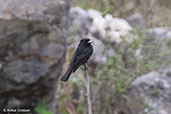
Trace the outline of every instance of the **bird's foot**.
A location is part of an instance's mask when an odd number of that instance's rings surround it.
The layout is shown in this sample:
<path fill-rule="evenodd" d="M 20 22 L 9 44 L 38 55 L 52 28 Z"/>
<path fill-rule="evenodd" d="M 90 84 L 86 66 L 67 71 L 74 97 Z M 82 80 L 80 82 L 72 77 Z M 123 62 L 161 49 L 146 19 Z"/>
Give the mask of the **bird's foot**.
<path fill-rule="evenodd" d="M 84 70 L 88 70 L 87 64 L 86 63 L 82 65 L 84 65 Z"/>

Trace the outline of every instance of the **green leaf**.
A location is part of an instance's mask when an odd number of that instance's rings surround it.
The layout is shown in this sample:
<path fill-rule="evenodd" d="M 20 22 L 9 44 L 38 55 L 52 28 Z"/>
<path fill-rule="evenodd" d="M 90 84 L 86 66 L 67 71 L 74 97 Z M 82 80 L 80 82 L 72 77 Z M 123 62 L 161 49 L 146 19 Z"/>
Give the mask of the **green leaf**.
<path fill-rule="evenodd" d="M 115 80 L 115 85 L 117 92 L 121 93 L 120 92 L 122 91 L 122 86 L 120 80 Z"/>
<path fill-rule="evenodd" d="M 38 114 L 52 114 L 52 112 L 47 109 L 47 105 L 45 101 L 43 100 L 35 107 L 34 111 Z"/>

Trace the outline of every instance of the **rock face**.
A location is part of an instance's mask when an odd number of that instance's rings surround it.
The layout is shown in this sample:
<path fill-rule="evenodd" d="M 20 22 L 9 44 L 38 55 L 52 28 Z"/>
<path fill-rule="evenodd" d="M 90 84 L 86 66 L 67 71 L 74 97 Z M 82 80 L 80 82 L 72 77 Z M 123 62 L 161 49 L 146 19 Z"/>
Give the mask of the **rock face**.
<path fill-rule="evenodd" d="M 171 38 L 171 27 L 159 27 L 157 28 L 151 28 L 147 30 L 147 34 L 146 37 L 149 38 L 154 38 L 159 41 L 165 40 Z"/>
<path fill-rule="evenodd" d="M 130 24 L 132 26 L 138 29 L 139 30 L 145 29 L 146 28 L 146 24 L 145 20 L 144 20 L 142 15 L 140 13 L 136 13 L 132 15 L 126 18 L 126 19 Z"/>
<path fill-rule="evenodd" d="M 113 18 L 112 15 L 108 14 L 103 17 L 101 13 L 99 11 L 92 9 L 90 9 L 86 11 L 78 7 L 75 7 L 71 8 L 69 16 L 70 24 L 70 31 L 76 30 L 77 35 L 84 35 L 88 34 L 91 35 L 96 38 L 105 41 L 109 41 L 117 43 L 119 43 L 121 42 L 123 37 L 127 39 L 127 40 L 131 40 L 131 36 L 130 32 L 132 29 L 132 28 L 128 23 L 128 22 L 123 19 L 119 18 Z"/>
<path fill-rule="evenodd" d="M 160 54 L 162 58 L 161 57 L 161 61 L 163 59 L 168 60 L 168 63 L 171 63 L 169 62 L 171 59 L 170 60 L 171 56 L 170 52 L 171 54 L 170 48 L 171 50 L 171 27 L 160 27 L 156 28 L 151 28 L 146 30 L 145 34 L 145 38 L 144 45 L 149 48 L 143 50 L 139 48 L 137 51 L 138 52 L 137 55 L 139 52 L 139 58 L 145 57 L 149 57 L 151 55 L 153 56 L 158 54 L 158 55 Z"/>
<path fill-rule="evenodd" d="M 69 0 L 27 0 L 24 1 L 20 0 L 0 0 L 0 110 L 2 111 L 3 108 L 29 108 L 32 112 L 36 106 L 42 101 L 40 100 L 45 100 L 49 110 L 50 110 L 55 114 L 57 106 L 55 98 L 57 81 L 59 76 L 60 76 L 63 64 L 65 61 L 66 46 L 67 24 L 68 13 L 70 4 Z"/>
<path fill-rule="evenodd" d="M 144 109 L 145 113 L 156 114 L 171 114 L 171 109 L 170 111 L 171 103 L 171 68 L 167 68 L 169 69 L 162 70 L 158 72 L 156 71 L 151 72 L 146 74 L 139 77 L 133 81 L 133 87 L 134 85 L 133 93 L 138 93 L 142 98 L 144 102 L 147 106 L 145 110 Z"/>

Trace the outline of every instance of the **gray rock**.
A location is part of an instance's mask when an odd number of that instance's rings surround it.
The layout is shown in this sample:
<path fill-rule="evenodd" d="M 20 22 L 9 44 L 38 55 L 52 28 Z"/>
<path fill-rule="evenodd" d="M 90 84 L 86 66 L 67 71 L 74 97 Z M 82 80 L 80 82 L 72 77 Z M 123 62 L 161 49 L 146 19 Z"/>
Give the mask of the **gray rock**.
<path fill-rule="evenodd" d="M 114 18 L 109 14 L 103 17 L 101 13 L 99 11 L 92 9 L 90 9 L 86 11 L 78 7 L 72 7 L 69 14 L 70 19 L 69 23 L 70 27 L 71 37 L 78 37 L 87 35 L 87 34 L 92 36 L 96 38 L 97 39 L 119 43 L 121 42 L 123 37 L 125 37 L 129 42 L 132 38 L 132 34 L 130 32 L 132 29 L 128 22 L 123 19 L 119 18 Z"/>
<path fill-rule="evenodd" d="M 105 55 L 108 57 L 112 57 L 116 55 L 116 52 L 112 49 L 108 49 L 110 50 L 107 50 Z"/>
<path fill-rule="evenodd" d="M 156 28 L 151 28 L 147 30 L 147 32 L 146 37 L 149 38 L 154 38 L 159 41 L 162 41 L 166 39 L 171 38 L 171 27 L 160 27 Z"/>
<path fill-rule="evenodd" d="M 78 43 L 74 43 L 74 45 L 73 47 L 73 42 L 79 42 L 80 39 L 87 36 L 94 40 L 94 44 L 93 45 L 95 50 L 92 58 L 90 59 L 94 61 L 94 62 L 106 64 L 107 58 L 112 56 L 115 55 L 115 51 L 111 48 L 110 49 L 106 49 L 105 42 L 111 42 L 117 44 L 121 43 L 124 37 L 127 41 L 131 41 L 133 37 L 130 31 L 132 30 L 131 26 L 128 23 L 128 22 L 123 19 L 119 18 L 114 18 L 109 14 L 103 17 L 101 13 L 99 11 L 92 9 L 90 9 L 86 11 L 82 9 L 79 7 L 72 7 L 69 13 L 69 37 L 68 41 L 72 43 L 72 45 L 69 45 L 70 48 L 75 48 Z"/>
<path fill-rule="evenodd" d="M 133 92 L 134 94 L 137 93 L 141 96 L 144 102 L 147 106 L 145 110 L 146 111 L 148 111 L 145 113 L 160 114 L 170 114 L 171 112 L 170 108 L 171 106 L 171 68 L 169 68 L 164 70 L 158 71 L 153 71 L 144 75 L 141 76 L 134 80 L 132 84 L 133 84 Z"/>
<path fill-rule="evenodd" d="M 94 38 L 93 40 L 92 38 L 93 42 L 93 48 L 94 50 L 93 55 L 90 60 L 91 60 L 96 63 L 98 63 L 105 64 L 107 61 L 107 57 L 104 53 L 105 49 L 105 46 L 101 40 L 98 40 Z"/>
<path fill-rule="evenodd" d="M 129 23 L 130 25 L 138 29 L 139 30 L 145 29 L 146 28 L 146 24 L 145 20 L 144 20 L 142 15 L 140 13 L 136 13 L 132 15 L 126 18 L 126 19 Z"/>
<path fill-rule="evenodd" d="M 55 99 L 57 81 L 61 73 L 63 65 L 65 61 L 66 45 L 67 27 L 68 27 L 67 23 L 70 0 L 27 0 L 23 1 L 17 0 L 0 0 L 0 111 L 4 108 L 27 108 L 31 109 L 31 113 L 33 113 L 35 107 L 44 99 L 49 109 L 55 114 L 56 112 L 57 106 L 56 97 Z"/>
<path fill-rule="evenodd" d="M 100 39 L 100 38 L 107 41 L 112 41 L 116 43 L 120 43 L 122 41 L 122 37 L 126 37 L 132 29 L 130 25 L 129 26 L 128 22 L 123 19 L 119 18 L 113 18 L 112 15 L 108 14 L 103 17 L 101 13 L 99 11 L 92 9 L 90 9 L 87 11 L 90 16 L 91 17 L 93 21 L 92 20 L 92 24 L 89 28 L 90 32 L 90 34 L 92 34 L 95 38 Z"/>
<path fill-rule="evenodd" d="M 171 27 L 159 27 L 157 28 L 151 28 L 147 30 L 146 29 L 145 36 L 145 40 L 143 45 L 145 46 L 141 47 L 141 45 L 138 50 L 137 48 L 135 55 L 140 59 L 144 57 L 149 58 L 155 55 L 160 55 L 157 57 L 161 57 L 159 58 L 164 59 L 168 61 L 167 63 L 170 64 L 171 53 L 170 49 L 171 49 L 170 43 L 171 39 Z M 166 65 L 167 64 L 163 65 L 166 66 Z"/>
<path fill-rule="evenodd" d="M 86 33 L 90 26 L 91 26 L 92 20 L 92 19 L 87 12 L 79 7 L 73 7 L 75 8 L 71 8 L 69 14 L 69 22 L 70 32 L 75 32 L 79 35 L 85 35 L 88 33 Z"/>

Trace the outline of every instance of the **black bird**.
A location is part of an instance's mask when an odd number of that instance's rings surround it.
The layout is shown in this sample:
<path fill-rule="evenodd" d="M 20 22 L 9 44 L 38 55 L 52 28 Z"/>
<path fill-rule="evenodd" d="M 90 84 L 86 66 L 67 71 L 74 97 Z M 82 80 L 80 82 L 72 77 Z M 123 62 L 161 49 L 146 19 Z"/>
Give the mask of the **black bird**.
<path fill-rule="evenodd" d="M 65 81 L 64 82 L 68 80 L 71 74 L 72 73 L 73 73 L 82 65 L 84 65 L 85 69 L 87 69 L 86 64 L 87 60 L 89 59 L 93 52 L 93 48 L 91 44 L 92 42 L 89 38 L 85 38 L 81 40 L 71 60 L 67 70 L 65 74 L 62 76 L 61 81 Z"/>

